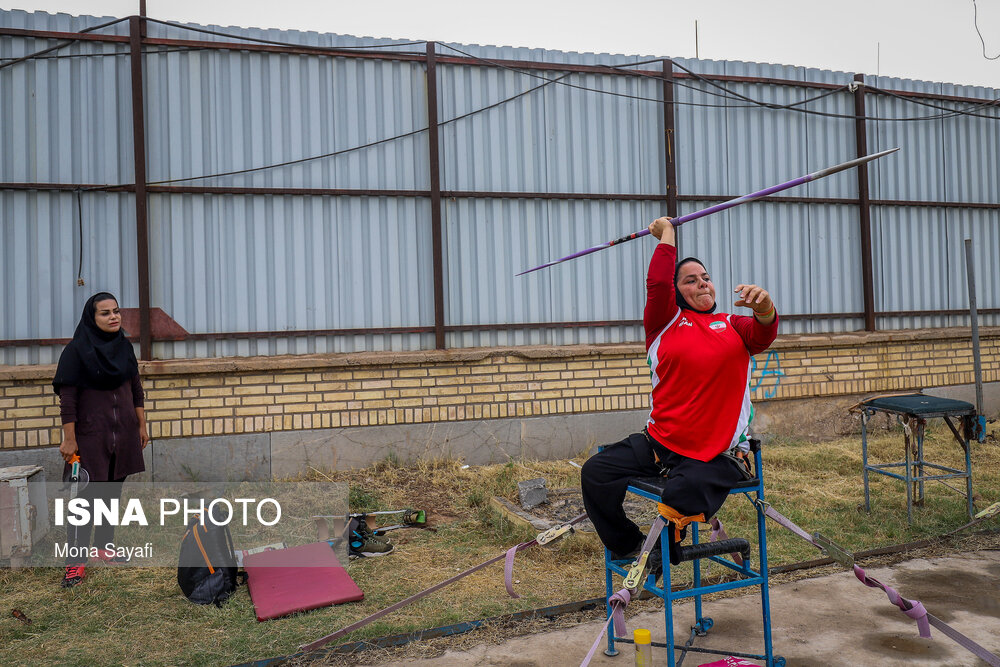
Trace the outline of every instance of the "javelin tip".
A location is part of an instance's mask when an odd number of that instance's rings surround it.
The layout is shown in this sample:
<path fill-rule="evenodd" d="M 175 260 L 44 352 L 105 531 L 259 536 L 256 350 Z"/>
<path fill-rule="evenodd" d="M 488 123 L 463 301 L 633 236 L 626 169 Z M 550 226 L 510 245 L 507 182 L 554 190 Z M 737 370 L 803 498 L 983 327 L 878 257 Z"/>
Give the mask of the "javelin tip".
<path fill-rule="evenodd" d="M 809 174 L 808 180 L 812 181 L 867 163 L 898 151 L 901 148 L 898 147 L 868 155 Z"/>

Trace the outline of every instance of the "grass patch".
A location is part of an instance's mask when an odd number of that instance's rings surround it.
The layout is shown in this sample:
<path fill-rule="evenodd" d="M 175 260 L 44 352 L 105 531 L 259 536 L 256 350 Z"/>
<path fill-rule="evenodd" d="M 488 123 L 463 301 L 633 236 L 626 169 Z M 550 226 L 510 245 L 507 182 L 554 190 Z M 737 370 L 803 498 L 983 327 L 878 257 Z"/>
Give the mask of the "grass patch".
<path fill-rule="evenodd" d="M 173 569 L 91 567 L 84 585 L 64 591 L 57 586 L 62 572 L 51 568 L 0 571 L 0 664 L 175 665 L 224 665 L 293 653 L 297 646 L 356 621 L 494 556 L 516 543 L 533 537 L 533 533 L 499 515 L 488 502 L 493 495 L 517 501 L 517 482 L 544 476 L 550 488 L 579 486 L 579 469 L 564 461 L 520 461 L 463 469 L 459 461 L 441 460 L 404 465 L 390 458 L 367 469 L 326 474 L 322 479 L 348 483 L 352 510 L 422 508 L 437 531 L 401 530 L 390 533 L 397 550 L 388 557 L 351 562 L 349 572 L 365 593 L 366 600 L 258 624 L 245 588 L 221 608 L 194 606 L 181 596 Z M 863 502 L 860 437 L 821 443 L 777 439 L 765 448 L 766 495 L 775 508 L 810 532 L 821 532 L 853 552 L 940 535 L 967 522 L 964 497 L 938 483 L 927 483 L 925 507 L 914 508 L 914 523 L 907 525 L 904 483 L 873 475 L 871 515 L 858 509 Z M 503 589 L 501 564 L 482 570 L 343 639 L 350 641 L 410 631 L 604 595 L 603 554 L 596 545 L 570 537 L 547 547 L 521 551 L 514 569 L 520 600 L 509 599 Z M 973 445 L 974 489 L 980 509 L 1000 499 L 1000 451 L 997 426 L 991 425 L 992 442 Z M 767 524 L 772 566 L 817 558 L 818 551 L 771 521 Z M 928 428 L 925 445 L 926 460 L 956 468 L 964 467 L 963 454 L 948 430 Z M 731 536 L 755 537 L 753 507 L 741 497 L 732 497 L 719 513 Z M 870 439 L 871 461 L 886 462 L 902 459 L 902 436 L 898 431 Z M 34 621 L 24 625 L 9 613 L 18 608 Z M 686 577 L 682 569 L 674 574 L 675 582 Z M 996 518 L 982 527 L 997 528 Z"/>

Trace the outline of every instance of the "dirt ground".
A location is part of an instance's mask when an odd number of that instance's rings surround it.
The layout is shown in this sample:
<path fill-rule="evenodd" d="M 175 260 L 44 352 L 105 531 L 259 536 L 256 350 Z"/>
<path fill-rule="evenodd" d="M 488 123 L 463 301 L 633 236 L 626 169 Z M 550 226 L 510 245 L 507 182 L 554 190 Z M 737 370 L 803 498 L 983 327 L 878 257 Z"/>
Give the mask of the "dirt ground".
<path fill-rule="evenodd" d="M 942 665 L 973 666 L 987 664 L 932 627 L 932 639 L 919 638 L 916 624 L 889 603 L 884 591 L 862 585 L 851 572 L 839 570 L 831 574 L 771 585 L 772 636 L 776 654 L 785 658 L 789 667 Z M 957 554 L 922 557 L 885 566 L 868 567 L 867 575 L 896 588 L 905 598 L 922 601 L 927 611 L 990 651 L 1000 654 L 1000 538 L 995 537 L 980 550 Z M 408 658 L 368 662 L 364 656 L 358 656 L 364 663 L 396 666 L 449 667 L 466 665 L 531 667 L 580 664 L 602 628 L 602 620 L 590 620 L 566 628 L 508 639 L 502 637 L 426 659 Z M 762 653 L 763 639 L 758 593 L 705 602 L 704 613 L 715 621 L 707 637 L 697 639 L 694 646 L 750 653 Z M 648 610 L 626 615 L 629 632 L 640 627 L 651 630 L 654 643 L 665 641 L 663 608 Z M 682 645 L 688 640 L 693 614 L 693 602 L 675 605 L 675 641 Z M 590 664 L 622 667 L 633 664 L 633 647 L 620 643 L 618 657 L 604 656 L 604 641 Z M 724 658 L 691 652 L 683 662 L 694 667 Z M 664 649 L 654 648 L 654 664 L 666 664 Z"/>

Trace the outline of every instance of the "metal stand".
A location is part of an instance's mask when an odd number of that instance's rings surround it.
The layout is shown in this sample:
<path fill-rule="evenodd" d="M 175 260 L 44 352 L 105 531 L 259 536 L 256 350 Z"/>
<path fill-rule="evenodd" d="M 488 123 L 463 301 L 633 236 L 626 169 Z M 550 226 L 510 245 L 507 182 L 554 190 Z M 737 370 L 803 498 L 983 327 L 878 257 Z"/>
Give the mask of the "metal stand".
<path fill-rule="evenodd" d="M 922 506 L 924 502 L 925 482 L 957 478 L 965 480 L 965 492 L 968 513 L 971 519 L 973 512 L 970 440 L 975 431 L 976 411 L 974 406 L 966 402 L 923 395 L 873 398 L 862 405 L 862 445 L 865 510 L 871 512 L 870 491 L 870 473 L 884 475 L 904 482 L 906 490 L 908 522 L 912 523 L 912 505 Z M 897 421 L 904 427 L 904 460 L 885 464 L 868 464 L 867 423 L 878 412 L 896 415 Z M 924 457 L 924 428 L 927 419 L 940 417 L 945 421 L 964 453 L 965 469 L 961 470 L 928 462 Z M 961 419 L 962 431 L 957 428 L 952 418 Z M 893 472 L 892 468 L 903 468 L 903 475 Z M 926 468 L 937 472 L 937 474 L 927 474 Z"/>
<path fill-rule="evenodd" d="M 713 561 L 740 574 L 742 578 L 734 581 L 709 585 L 703 584 L 699 559 L 693 560 L 694 578 L 692 587 L 673 591 L 671 583 L 671 566 L 669 560 L 669 524 L 660 535 L 663 571 L 662 587 L 658 587 L 654 577 L 648 576 L 642 587 L 664 601 L 666 643 L 652 642 L 652 646 L 667 648 L 667 666 L 681 665 L 688 652 L 740 657 L 766 661 L 767 667 L 784 667 L 785 659 L 773 654 L 769 601 L 767 552 L 764 510 L 765 506 L 759 442 L 752 441 L 756 478 L 740 484 L 729 495 L 744 494 L 753 503 L 757 511 L 757 527 L 759 571 L 752 570 L 748 559 L 741 565 L 722 556 L 707 556 Z M 761 655 L 694 647 L 695 638 L 706 636 L 714 621 L 703 614 L 702 596 L 712 593 L 752 586 L 760 587 L 765 654 Z M 674 644 L 673 601 L 684 598 L 694 598 L 695 620 L 689 640 L 682 647 Z M 628 491 L 656 502 L 660 502 L 663 478 L 645 478 L 631 481 Z M 613 573 L 624 577 L 628 574 L 629 561 L 611 561 L 611 553 L 605 548 L 606 594 L 609 599 L 613 594 Z M 606 655 L 617 655 L 616 642 L 632 643 L 631 638 L 615 637 L 613 624 L 609 624 Z M 698 523 L 691 523 L 693 544 L 699 544 Z M 609 604 L 606 611 L 610 617 L 611 609 Z"/>

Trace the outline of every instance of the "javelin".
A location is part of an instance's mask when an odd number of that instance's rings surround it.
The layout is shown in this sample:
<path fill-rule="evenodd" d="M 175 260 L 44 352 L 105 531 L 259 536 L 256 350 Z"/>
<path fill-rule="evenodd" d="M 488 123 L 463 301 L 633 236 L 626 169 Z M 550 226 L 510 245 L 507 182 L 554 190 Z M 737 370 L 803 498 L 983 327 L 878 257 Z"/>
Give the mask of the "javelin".
<path fill-rule="evenodd" d="M 869 155 L 802 176 L 792 180 L 703 209 L 671 219 L 671 223 L 676 227 L 686 222 L 703 217 L 743 204 L 763 198 L 775 193 L 849 169 L 898 151 L 899 147 Z M 515 275 L 521 275 L 535 271 L 608 248 L 650 234 L 648 228 L 644 230 L 616 239 L 521 272 Z"/>

